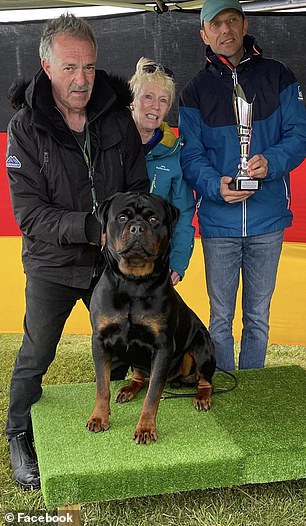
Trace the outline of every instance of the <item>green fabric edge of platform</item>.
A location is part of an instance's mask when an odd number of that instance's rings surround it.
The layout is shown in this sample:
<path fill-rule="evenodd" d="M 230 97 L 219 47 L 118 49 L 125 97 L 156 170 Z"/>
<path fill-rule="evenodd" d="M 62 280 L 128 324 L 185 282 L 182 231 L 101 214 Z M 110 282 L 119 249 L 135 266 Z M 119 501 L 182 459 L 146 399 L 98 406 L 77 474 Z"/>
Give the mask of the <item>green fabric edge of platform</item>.
<path fill-rule="evenodd" d="M 306 413 L 305 399 L 306 391 L 306 371 L 298 366 L 289 366 L 237 372 L 238 386 L 234 391 L 214 395 L 212 409 L 206 413 L 193 410 L 191 399 L 161 400 L 157 420 L 158 441 L 148 446 L 137 446 L 131 439 L 139 417 L 145 393 L 140 393 L 136 399 L 127 404 L 115 404 L 114 395 L 123 382 L 112 382 L 110 429 L 104 433 L 92 434 L 85 427 L 86 421 L 93 408 L 95 399 L 95 384 L 67 384 L 45 386 L 41 400 L 33 406 L 32 416 L 36 447 L 40 467 L 42 491 L 46 505 L 52 507 L 63 505 L 109 500 L 198 489 L 306 478 L 306 433 L 305 429 Z M 232 382 L 221 373 L 216 373 L 214 383 L 216 388 Z"/>

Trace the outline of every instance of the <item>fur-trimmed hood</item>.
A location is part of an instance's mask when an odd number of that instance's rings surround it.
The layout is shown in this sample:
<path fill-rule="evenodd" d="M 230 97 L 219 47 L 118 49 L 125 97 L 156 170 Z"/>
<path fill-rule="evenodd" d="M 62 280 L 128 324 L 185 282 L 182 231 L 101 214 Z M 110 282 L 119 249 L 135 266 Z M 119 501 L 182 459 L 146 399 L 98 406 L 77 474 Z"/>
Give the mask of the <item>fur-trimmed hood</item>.
<path fill-rule="evenodd" d="M 13 81 L 9 89 L 7 97 L 11 108 L 17 111 L 21 109 L 25 102 L 25 93 L 31 81 L 27 79 L 23 78 L 18 78 Z"/>

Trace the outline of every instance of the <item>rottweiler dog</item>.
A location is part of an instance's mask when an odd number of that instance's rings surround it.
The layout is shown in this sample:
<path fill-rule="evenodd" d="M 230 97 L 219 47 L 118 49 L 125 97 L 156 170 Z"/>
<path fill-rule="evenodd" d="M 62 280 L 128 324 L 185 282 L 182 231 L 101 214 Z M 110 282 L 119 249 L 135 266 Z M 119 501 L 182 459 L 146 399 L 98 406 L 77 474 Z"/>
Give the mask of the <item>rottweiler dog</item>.
<path fill-rule="evenodd" d="M 95 407 L 87 423 L 87 428 L 94 432 L 109 430 L 111 368 L 113 355 L 132 366 L 132 375 L 128 385 L 121 388 L 116 397 L 117 403 L 129 402 L 145 386 L 145 378 L 149 376 L 149 384 L 142 410 L 133 438 L 137 444 L 147 444 L 157 439 L 156 417 L 161 395 L 167 381 L 181 378 L 196 377 L 198 388 L 193 400 L 193 406 L 198 410 L 207 410 L 211 407 L 212 379 L 215 369 L 215 351 L 207 329 L 196 315 L 184 302 L 172 285 L 169 270 L 169 255 L 171 234 L 179 216 L 179 210 L 170 203 L 157 195 L 128 192 L 116 194 L 100 205 L 97 215 L 102 224 L 102 230 L 105 240 L 106 267 L 93 293 L 90 308 L 90 314 L 93 331 L 92 344 L 93 357 L 95 365 L 97 394 Z"/>

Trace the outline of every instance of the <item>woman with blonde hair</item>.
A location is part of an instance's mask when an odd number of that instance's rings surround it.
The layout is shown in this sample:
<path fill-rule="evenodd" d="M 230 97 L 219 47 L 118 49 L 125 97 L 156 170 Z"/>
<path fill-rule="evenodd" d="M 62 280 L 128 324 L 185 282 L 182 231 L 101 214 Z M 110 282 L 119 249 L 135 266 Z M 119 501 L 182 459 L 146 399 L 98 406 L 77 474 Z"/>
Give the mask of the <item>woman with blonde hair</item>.
<path fill-rule="evenodd" d="M 137 63 L 135 72 L 130 81 L 133 98 L 133 102 L 131 106 L 132 114 L 143 144 L 148 174 L 150 179 L 150 191 L 163 197 L 168 200 L 180 210 L 180 217 L 172 236 L 170 258 L 170 267 L 172 283 L 176 285 L 183 277 L 193 251 L 194 239 L 194 229 L 192 222 L 195 209 L 195 202 L 192 190 L 183 178 L 180 163 L 180 152 L 183 145 L 182 137 L 177 138 L 165 120 L 175 98 L 175 84 L 171 70 L 147 58 L 142 57 Z"/>

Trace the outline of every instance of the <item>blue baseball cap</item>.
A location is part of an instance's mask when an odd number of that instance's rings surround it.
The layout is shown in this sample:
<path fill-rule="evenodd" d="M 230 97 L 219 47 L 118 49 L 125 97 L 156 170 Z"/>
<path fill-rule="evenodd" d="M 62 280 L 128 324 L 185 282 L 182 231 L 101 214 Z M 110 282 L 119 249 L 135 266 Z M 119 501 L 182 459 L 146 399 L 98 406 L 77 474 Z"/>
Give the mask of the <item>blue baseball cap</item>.
<path fill-rule="evenodd" d="M 222 11 L 226 9 L 234 9 L 238 11 L 243 14 L 242 8 L 238 0 L 204 0 L 203 6 L 201 10 L 200 17 L 201 22 L 207 22 L 211 21 L 214 17 Z"/>

